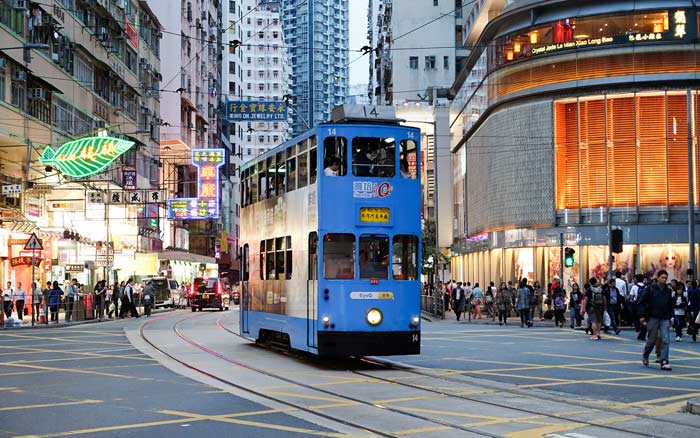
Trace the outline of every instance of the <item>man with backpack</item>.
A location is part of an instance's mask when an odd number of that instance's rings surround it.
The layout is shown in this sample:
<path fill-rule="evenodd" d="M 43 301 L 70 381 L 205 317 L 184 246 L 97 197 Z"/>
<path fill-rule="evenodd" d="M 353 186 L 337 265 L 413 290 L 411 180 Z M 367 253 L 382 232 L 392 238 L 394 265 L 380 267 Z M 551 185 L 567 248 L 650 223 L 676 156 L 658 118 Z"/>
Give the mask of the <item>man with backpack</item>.
<path fill-rule="evenodd" d="M 589 280 L 590 288 L 586 293 L 586 308 L 591 326 L 592 332 L 591 339 L 596 340 L 602 339 L 600 335 L 601 325 L 603 322 L 603 315 L 607 308 L 606 298 L 601 286 L 598 284 L 598 280 L 594 277 Z"/>
<path fill-rule="evenodd" d="M 646 342 L 643 354 L 642 362 L 644 366 L 649 366 L 649 355 L 654 348 L 657 342 L 657 336 L 661 341 L 660 360 L 661 366 L 661 370 L 668 371 L 672 370 L 669 361 L 670 329 L 670 322 L 674 315 L 673 307 L 674 307 L 671 291 L 667 284 L 668 276 L 667 271 L 662 269 L 657 272 L 657 281 L 643 294 L 639 300 L 639 312 L 641 324 L 646 324 L 649 336 Z"/>
<path fill-rule="evenodd" d="M 630 317 L 632 319 L 635 329 L 638 334 L 637 339 L 640 340 L 646 340 L 646 326 L 643 333 L 638 313 L 638 301 L 647 288 L 644 276 L 640 274 L 635 274 L 635 283 L 630 288 L 627 297 L 626 305 L 629 311 Z"/>

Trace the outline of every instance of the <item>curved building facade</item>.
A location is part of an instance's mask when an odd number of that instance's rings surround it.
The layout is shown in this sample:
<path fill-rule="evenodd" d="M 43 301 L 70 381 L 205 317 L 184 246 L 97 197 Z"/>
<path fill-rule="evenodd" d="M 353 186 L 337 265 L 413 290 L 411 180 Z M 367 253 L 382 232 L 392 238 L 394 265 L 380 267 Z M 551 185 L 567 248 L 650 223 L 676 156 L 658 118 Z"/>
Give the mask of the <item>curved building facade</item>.
<path fill-rule="evenodd" d="M 608 271 L 609 229 L 623 229 L 624 251 L 616 255 L 613 268 L 632 274 L 636 272 L 652 274 L 663 267 L 671 272 L 671 278 L 687 280 L 689 264 L 689 204 L 698 204 L 700 157 L 697 138 L 700 131 L 700 67 L 698 47 L 699 11 L 692 1 L 616 1 L 514 0 L 482 29 L 464 70 L 452 89 L 455 95 L 450 114 L 453 145 L 455 216 L 452 275 L 456 278 L 482 282 L 508 280 L 526 277 L 544 282 L 561 275 L 560 246 L 576 249 L 575 265 L 564 272 L 565 283 L 586 281 L 590 276 L 604 277 Z"/>

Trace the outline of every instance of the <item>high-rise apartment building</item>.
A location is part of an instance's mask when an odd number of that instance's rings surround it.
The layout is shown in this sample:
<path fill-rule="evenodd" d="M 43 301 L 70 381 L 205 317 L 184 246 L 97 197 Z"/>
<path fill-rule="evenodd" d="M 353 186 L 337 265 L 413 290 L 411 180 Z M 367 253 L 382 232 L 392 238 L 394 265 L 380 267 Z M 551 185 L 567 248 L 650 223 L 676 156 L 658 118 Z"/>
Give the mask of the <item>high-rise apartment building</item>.
<path fill-rule="evenodd" d="M 0 186 L 0 280 L 29 284 L 33 281 L 63 280 L 69 275 L 86 284 L 95 284 L 96 279 L 125 280 L 124 276 L 153 274 L 162 245 L 157 204 L 144 204 L 139 191 L 158 190 L 159 166 L 161 62 L 160 38 L 164 29 L 159 18 L 152 10 L 153 1 L 102 0 L 96 1 L 54 0 L 45 2 L 0 1 Z M 43 242 L 44 249 L 34 270 L 21 256 L 23 246 L 12 242 L 25 242 L 35 232 Z M 68 151 L 61 146 L 87 137 L 111 137 L 119 140 L 91 139 Z M 100 154 L 115 158 L 105 167 L 101 167 L 95 157 Z M 129 149 L 118 154 L 114 145 L 129 143 Z M 135 191 L 136 199 L 122 197 L 126 189 Z M 41 162 L 39 157 L 58 156 L 52 163 Z M 115 248 L 111 256 L 107 255 L 107 247 Z M 99 260 L 96 253 L 105 250 Z"/>
<path fill-rule="evenodd" d="M 242 67 L 244 88 L 242 92 L 245 101 L 282 101 L 284 96 L 290 93 L 289 87 L 290 69 L 287 60 L 282 25 L 280 4 L 279 0 L 264 0 L 256 1 L 247 0 L 251 11 L 243 20 L 242 26 L 243 30 Z M 288 138 L 291 126 L 286 122 L 246 122 L 242 128 L 244 136 L 242 143 L 242 158 L 244 162 L 276 146 Z"/>
<path fill-rule="evenodd" d="M 168 62 L 163 64 L 162 119 L 166 124 L 161 131 L 161 151 L 165 168 L 163 178 L 168 190 L 168 196 L 174 198 L 197 197 L 197 172 L 190 162 L 190 150 L 204 148 L 227 148 L 227 160 L 231 156 L 229 142 L 221 139 L 222 124 L 219 118 L 221 83 L 223 12 L 220 3 L 204 0 L 182 0 L 178 3 L 171 0 L 152 0 L 154 10 L 168 32 L 164 33 L 161 46 L 162 52 L 169 55 Z M 221 235 L 222 223 L 210 220 L 168 221 L 167 238 L 173 247 L 209 256 L 214 254 L 216 244 Z M 222 176 L 226 181 L 229 171 L 229 166 L 222 166 Z M 228 213 L 222 210 L 222 217 Z M 179 246 L 188 245 L 185 249 Z"/>
<path fill-rule="evenodd" d="M 329 119 L 334 106 L 344 103 L 348 92 L 349 70 L 349 25 L 348 20 L 349 0 L 282 0 L 283 31 L 292 73 L 291 93 L 293 98 L 293 131 L 296 134 L 310 127 Z"/>
<path fill-rule="evenodd" d="M 386 105 L 430 99 L 425 93 L 430 90 L 448 89 L 454 81 L 468 53 L 462 44 L 463 38 L 464 11 L 471 8 L 471 4 L 465 6 L 463 0 L 441 0 L 416 2 L 411 0 L 370 0 L 368 10 L 370 25 L 375 27 L 368 32 L 369 43 L 378 51 L 372 57 L 374 72 L 370 74 L 370 81 L 373 88 L 373 102 Z"/>

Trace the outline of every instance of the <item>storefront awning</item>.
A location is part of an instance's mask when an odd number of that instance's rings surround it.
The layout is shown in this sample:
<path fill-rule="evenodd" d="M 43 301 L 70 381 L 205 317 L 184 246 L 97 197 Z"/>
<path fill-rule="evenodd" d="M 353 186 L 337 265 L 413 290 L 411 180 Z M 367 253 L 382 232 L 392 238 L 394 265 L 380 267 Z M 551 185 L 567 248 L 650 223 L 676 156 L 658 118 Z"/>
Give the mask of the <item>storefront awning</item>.
<path fill-rule="evenodd" d="M 216 258 L 207 256 L 187 252 L 173 251 L 165 251 L 158 254 L 159 260 L 179 261 L 199 263 L 202 264 L 208 264 L 206 263 L 215 264 L 216 262 Z"/>

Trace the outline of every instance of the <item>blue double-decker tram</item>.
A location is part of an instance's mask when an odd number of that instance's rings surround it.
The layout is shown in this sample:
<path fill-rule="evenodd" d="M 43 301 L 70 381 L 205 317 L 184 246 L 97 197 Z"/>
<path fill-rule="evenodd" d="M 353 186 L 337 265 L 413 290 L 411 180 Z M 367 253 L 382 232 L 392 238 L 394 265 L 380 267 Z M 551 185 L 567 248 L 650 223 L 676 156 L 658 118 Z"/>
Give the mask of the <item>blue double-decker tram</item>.
<path fill-rule="evenodd" d="M 332 121 L 322 124 L 260 156 L 242 166 L 241 196 L 242 292 L 240 327 L 242 335 L 258 342 L 271 343 L 324 356 L 354 356 L 418 354 L 420 350 L 420 304 L 419 255 L 421 250 L 420 133 L 418 129 L 399 125 L 391 108 L 354 105 L 335 108 Z"/>

